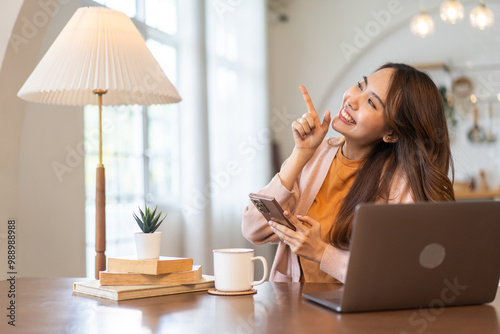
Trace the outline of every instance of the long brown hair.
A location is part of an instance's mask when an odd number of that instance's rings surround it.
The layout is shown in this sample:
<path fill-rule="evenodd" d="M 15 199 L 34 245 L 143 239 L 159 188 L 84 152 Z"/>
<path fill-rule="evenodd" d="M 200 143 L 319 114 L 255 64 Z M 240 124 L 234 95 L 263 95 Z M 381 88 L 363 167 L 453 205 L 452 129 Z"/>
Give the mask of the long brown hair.
<path fill-rule="evenodd" d="M 387 94 L 385 113 L 388 125 L 400 137 L 396 143 L 386 143 L 381 139 L 358 169 L 356 178 L 343 202 L 333 225 L 329 232 L 330 240 L 335 247 L 348 250 L 352 226 L 352 220 L 355 207 L 361 203 L 389 200 L 390 186 L 397 178 L 404 177 L 412 197 L 414 201 L 435 201 L 454 200 L 452 182 L 447 176 L 451 167 L 453 176 L 453 168 L 447 127 L 442 98 L 436 86 L 428 75 L 406 64 L 387 63 L 376 70 L 393 69 L 392 79 Z"/>

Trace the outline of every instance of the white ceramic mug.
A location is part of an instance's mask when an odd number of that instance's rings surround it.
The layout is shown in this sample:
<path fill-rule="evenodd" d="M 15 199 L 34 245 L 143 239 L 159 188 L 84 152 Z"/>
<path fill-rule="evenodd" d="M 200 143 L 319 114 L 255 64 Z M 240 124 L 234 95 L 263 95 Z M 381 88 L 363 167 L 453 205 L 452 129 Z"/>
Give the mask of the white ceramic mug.
<path fill-rule="evenodd" d="M 268 267 L 266 259 L 261 256 L 254 257 L 254 249 L 234 248 L 229 249 L 219 249 L 213 250 L 214 256 L 214 265 L 215 287 L 217 290 L 230 292 L 245 291 L 249 290 L 254 286 L 261 284 L 267 279 L 268 273 Z M 259 260 L 263 263 L 264 273 L 262 279 L 258 281 L 254 281 L 254 260 Z"/>

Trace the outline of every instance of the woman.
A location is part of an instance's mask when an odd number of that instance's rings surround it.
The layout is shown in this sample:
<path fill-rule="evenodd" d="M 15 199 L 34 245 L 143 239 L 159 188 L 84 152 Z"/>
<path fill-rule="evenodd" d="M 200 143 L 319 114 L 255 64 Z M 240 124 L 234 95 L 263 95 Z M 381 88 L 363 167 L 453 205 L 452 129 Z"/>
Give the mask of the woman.
<path fill-rule="evenodd" d="M 247 239 L 255 244 L 270 243 L 279 243 L 270 278 L 271 281 L 344 282 L 349 254 L 349 245 L 354 208 L 360 203 L 370 202 L 385 203 L 410 203 L 416 201 L 431 201 L 454 200 L 452 183 L 448 177 L 451 161 L 450 147 L 442 99 L 436 86 L 428 76 L 412 67 L 404 64 L 387 63 L 345 92 L 340 112 L 331 121 L 330 110 L 326 112 L 321 121 L 305 88 L 300 86 L 308 111 L 303 117 L 291 123 L 295 146 L 291 155 L 283 165 L 280 171 L 260 193 L 275 197 L 285 211 L 285 215 L 296 227 L 296 232 L 275 222 L 267 222 L 252 204 L 246 207 L 243 217 L 242 232 Z M 343 135 L 341 139 L 324 139 L 331 123 L 333 129 Z"/>

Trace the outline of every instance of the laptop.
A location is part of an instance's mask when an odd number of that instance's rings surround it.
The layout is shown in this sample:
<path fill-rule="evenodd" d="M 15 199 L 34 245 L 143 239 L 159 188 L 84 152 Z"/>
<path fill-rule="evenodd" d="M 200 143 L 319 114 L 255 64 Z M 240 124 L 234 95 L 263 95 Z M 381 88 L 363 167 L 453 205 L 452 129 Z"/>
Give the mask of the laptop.
<path fill-rule="evenodd" d="M 490 201 L 476 201 L 474 202 L 429 202 L 410 204 L 362 204 L 356 208 L 353 220 L 353 231 L 351 241 L 351 252 L 344 286 L 334 291 L 303 293 L 303 297 L 339 312 L 352 312 L 422 308 L 438 308 L 450 306 L 469 305 L 488 303 L 494 300 L 499 285 L 500 267 L 500 202 Z"/>

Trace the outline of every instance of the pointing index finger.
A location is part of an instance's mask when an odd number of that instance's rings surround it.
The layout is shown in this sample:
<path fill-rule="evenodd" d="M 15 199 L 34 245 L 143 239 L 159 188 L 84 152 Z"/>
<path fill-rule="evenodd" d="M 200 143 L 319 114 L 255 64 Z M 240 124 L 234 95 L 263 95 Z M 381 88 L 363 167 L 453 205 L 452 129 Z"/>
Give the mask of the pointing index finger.
<path fill-rule="evenodd" d="M 305 87 L 301 85 L 299 87 L 301 91 L 306 105 L 309 112 L 310 112 L 315 116 L 317 116 L 317 113 L 314 106 L 312 101 Z"/>

